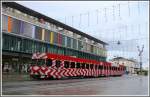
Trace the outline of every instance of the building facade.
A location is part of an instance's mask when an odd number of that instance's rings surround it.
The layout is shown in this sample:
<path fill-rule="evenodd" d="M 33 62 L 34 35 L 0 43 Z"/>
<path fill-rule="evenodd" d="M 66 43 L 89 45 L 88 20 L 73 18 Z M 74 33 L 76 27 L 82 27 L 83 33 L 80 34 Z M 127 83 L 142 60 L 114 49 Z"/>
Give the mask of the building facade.
<path fill-rule="evenodd" d="M 132 59 L 127 59 L 122 57 L 118 57 L 111 60 L 111 61 L 113 65 L 118 66 L 116 65 L 121 64 L 125 66 L 126 66 L 126 72 L 132 74 L 136 74 L 139 68 L 138 69 L 138 64 L 140 64 L 136 61 L 138 60 Z"/>
<path fill-rule="evenodd" d="M 22 68 L 25 68 L 24 72 L 27 72 L 28 65 L 26 64 L 30 64 L 31 59 L 31 55 L 36 52 L 44 52 L 55 53 L 65 55 L 73 56 L 81 58 L 96 60 L 101 61 L 106 61 L 107 55 L 106 49 L 105 47 L 106 43 L 93 37 L 78 30 L 62 23 L 53 19 L 28 8 L 14 2 L 3 2 L 2 5 L 2 64 L 3 69 L 6 68 L 10 68 L 10 71 L 18 72 L 22 72 Z"/>

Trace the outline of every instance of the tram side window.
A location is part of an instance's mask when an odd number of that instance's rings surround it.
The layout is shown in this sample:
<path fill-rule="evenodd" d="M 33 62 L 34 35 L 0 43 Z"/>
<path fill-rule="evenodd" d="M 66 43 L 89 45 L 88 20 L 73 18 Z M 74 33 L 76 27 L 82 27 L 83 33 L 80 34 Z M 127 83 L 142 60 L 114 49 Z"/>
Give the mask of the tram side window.
<path fill-rule="evenodd" d="M 80 68 L 80 63 L 76 63 L 76 68 Z"/>
<path fill-rule="evenodd" d="M 104 70 L 106 70 L 106 66 L 104 66 Z"/>
<path fill-rule="evenodd" d="M 60 60 L 56 60 L 56 67 L 59 68 L 60 66 L 61 61 Z"/>
<path fill-rule="evenodd" d="M 97 67 L 99 66 L 95 65 L 95 69 L 97 69 Z"/>
<path fill-rule="evenodd" d="M 112 70 L 112 67 L 110 65 L 110 70 Z"/>
<path fill-rule="evenodd" d="M 89 64 L 86 64 L 86 69 L 89 69 Z"/>
<path fill-rule="evenodd" d="M 75 68 L 75 62 L 71 62 L 71 68 Z"/>
<path fill-rule="evenodd" d="M 85 63 L 82 63 L 82 69 L 85 69 Z"/>
<path fill-rule="evenodd" d="M 48 59 L 46 63 L 46 66 L 51 66 L 52 64 L 52 60 L 50 59 Z"/>
<path fill-rule="evenodd" d="M 64 66 L 65 68 L 69 68 L 69 61 L 64 61 Z"/>
<path fill-rule="evenodd" d="M 99 68 L 101 70 L 103 70 L 103 66 L 100 65 Z"/>
<path fill-rule="evenodd" d="M 90 68 L 93 69 L 93 64 L 90 64 Z"/>

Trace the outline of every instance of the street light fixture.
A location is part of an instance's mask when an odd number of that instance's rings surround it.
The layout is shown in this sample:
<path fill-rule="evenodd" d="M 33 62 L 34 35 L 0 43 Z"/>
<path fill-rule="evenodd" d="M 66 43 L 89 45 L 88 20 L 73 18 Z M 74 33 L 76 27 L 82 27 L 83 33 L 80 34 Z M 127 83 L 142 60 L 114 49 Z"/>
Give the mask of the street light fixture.
<path fill-rule="evenodd" d="M 142 45 L 142 47 L 141 51 L 139 46 L 137 46 L 139 54 L 140 60 L 140 73 L 142 73 L 142 55 L 144 47 L 144 45 Z"/>

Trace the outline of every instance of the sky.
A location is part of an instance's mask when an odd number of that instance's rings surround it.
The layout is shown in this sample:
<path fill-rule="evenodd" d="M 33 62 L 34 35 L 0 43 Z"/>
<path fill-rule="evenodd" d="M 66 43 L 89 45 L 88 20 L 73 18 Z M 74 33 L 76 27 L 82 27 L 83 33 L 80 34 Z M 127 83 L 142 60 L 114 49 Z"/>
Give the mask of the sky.
<path fill-rule="evenodd" d="M 149 44 L 149 15 L 149 11 L 148 7 L 149 3 L 148 1 L 99 1 L 16 1 L 16 2 L 32 9 L 57 20 L 82 31 L 83 32 L 108 43 L 109 45 L 107 46 L 108 54 L 108 60 L 112 59 L 115 56 L 121 56 L 127 58 L 133 58 L 139 60 L 138 52 L 137 47 L 138 46 L 142 47 L 143 43 L 144 45 L 143 58 L 143 67 L 147 67 L 149 64 Z M 118 46 L 117 42 L 119 41 L 121 42 Z"/>

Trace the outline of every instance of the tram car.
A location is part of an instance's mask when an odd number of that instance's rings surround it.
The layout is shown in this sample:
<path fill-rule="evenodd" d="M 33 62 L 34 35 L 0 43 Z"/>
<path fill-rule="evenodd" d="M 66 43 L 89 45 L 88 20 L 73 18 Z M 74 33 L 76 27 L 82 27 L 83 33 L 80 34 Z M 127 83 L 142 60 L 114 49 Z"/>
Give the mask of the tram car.
<path fill-rule="evenodd" d="M 30 67 L 30 76 L 33 78 L 47 79 L 51 78 L 58 79 L 65 78 L 80 77 L 84 78 L 85 77 L 95 77 L 106 76 L 104 77 L 113 76 L 120 76 L 124 74 L 125 70 L 125 66 L 121 65 L 117 66 L 112 66 L 112 64 L 108 62 L 104 62 L 100 61 L 86 59 L 73 57 L 74 56 L 69 56 L 56 54 L 48 53 L 34 53 L 32 57 L 32 63 Z"/>

